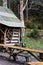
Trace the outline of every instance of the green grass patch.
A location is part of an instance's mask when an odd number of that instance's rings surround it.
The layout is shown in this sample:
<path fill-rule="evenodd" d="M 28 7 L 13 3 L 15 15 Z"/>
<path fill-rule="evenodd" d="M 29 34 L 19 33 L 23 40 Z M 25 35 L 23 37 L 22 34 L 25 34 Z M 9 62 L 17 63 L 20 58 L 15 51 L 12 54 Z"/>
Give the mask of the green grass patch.
<path fill-rule="evenodd" d="M 43 37 L 38 39 L 30 38 L 25 36 L 23 39 L 24 42 L 26 47 L 28 48 L 37 49 L 43 50 Z"/>

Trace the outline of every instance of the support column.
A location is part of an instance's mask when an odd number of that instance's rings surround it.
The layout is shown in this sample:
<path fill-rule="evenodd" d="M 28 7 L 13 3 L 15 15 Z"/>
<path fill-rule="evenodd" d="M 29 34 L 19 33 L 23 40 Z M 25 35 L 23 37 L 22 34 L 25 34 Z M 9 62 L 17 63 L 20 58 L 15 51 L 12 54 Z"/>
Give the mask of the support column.
<path fill-rule="evenodd" d="M 6 44 L 6 31 L 5 29 L 4 38 L 4 44 Z"/>
<path fill-rule="evenodd" d="M 40 61 L 43 61 L 43 53 L 38 54 L 41 56 L 38 57 L 42 60 Z"/>
<path fill-rule="evenodd" d="M 24 28 L 21 28 L 21 39 L 22 41 L 22 37 L 24 36 Z"/>

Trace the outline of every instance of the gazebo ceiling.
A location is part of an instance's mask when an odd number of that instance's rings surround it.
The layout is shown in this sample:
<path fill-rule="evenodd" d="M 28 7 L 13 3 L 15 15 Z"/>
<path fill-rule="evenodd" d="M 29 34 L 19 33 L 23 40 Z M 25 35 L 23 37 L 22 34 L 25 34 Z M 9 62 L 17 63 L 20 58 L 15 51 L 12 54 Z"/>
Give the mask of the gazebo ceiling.
<path fill-rule="evenodd" d="M 20 21 L 10 9 L 2 7 L 0 7 L 0 24 L 1 24 L 11 27 L 24 27 L 24 26 L 23 22 Z"/>

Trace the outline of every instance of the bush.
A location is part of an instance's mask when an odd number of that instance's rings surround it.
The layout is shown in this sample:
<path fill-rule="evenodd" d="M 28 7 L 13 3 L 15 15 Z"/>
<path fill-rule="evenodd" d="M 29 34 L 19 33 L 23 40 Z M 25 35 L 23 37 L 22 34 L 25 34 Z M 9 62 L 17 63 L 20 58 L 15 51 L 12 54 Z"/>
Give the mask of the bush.
<path fill-rule="evenodd" d="M 37 27 L 37 29 L 42 29 L 42 24 L 38 24 Z"/>
<path fill-rule="evenodd" d="M 25 23 L 27 29 L 28 28 L 32 29 L 36 28 L 36 25 L 32 23 Z"/>
<path fill-rule="evenodd" d="M 25 23 L 26 27 L 26 28 L 33 29 L 43 29 L 43 24 L 41 23 Z"/>
<path fill-rule="evenodd" d="M 31 37 L 36 38 L 38 35 L 38 31 L 35 29 L 33 29 L 30 31 L 31 32 L 26 35 L 29 37 Z"/>

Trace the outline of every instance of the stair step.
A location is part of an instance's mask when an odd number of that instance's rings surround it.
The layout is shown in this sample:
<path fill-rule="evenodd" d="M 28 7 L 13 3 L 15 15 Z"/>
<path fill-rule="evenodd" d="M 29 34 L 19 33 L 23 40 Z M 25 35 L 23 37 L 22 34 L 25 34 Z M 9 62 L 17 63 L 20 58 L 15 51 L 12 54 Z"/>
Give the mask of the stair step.
<path fill-rule="evenodd" d="M 14 32 L 12 33 L 18 34 L 20 32 Z"/>
<path fill-rule="evenodd" d="M 16 40 L 20 38 L 12 37 L 12 39 L 15 39 Z"/>
<path fill-rule="evenodd" d="M 6 43 L 18 43 L 20 41 L 6 41 Z"/>

